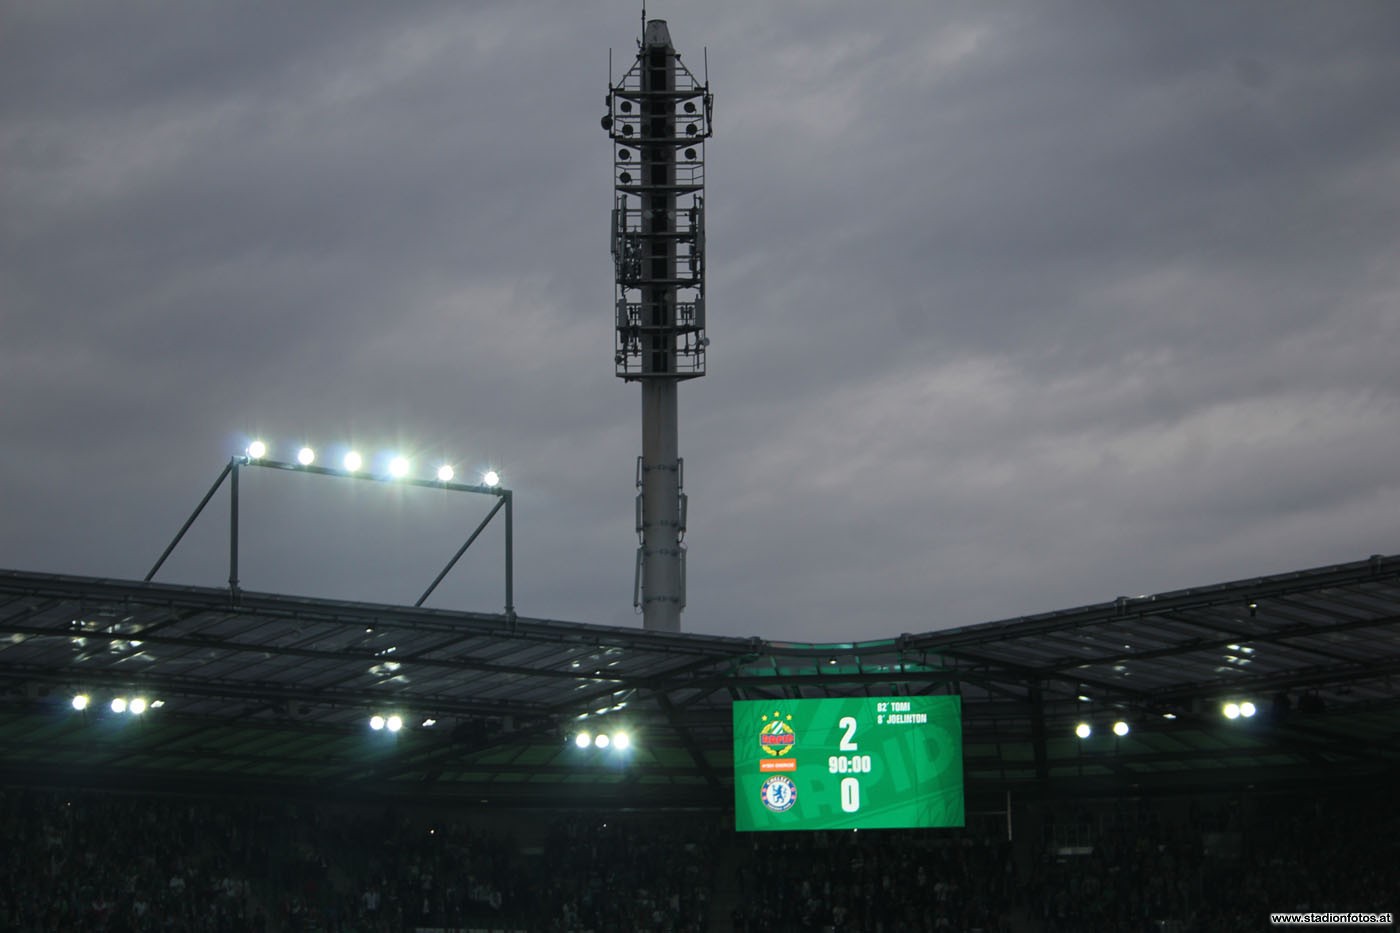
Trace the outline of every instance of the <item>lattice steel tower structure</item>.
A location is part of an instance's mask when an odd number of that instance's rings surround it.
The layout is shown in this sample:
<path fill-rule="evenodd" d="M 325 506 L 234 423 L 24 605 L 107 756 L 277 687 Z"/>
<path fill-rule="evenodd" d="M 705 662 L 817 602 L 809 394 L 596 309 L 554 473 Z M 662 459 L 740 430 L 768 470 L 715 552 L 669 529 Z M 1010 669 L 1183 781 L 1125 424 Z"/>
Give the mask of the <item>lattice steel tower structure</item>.
<path fill-rule="evenodd" d="M 704 145 L 711 132 L 712 98 L 707 81 L 697 81 L 672 45 L 666 21 L 645 20 L 636 60 L 619 82 L 610 84 L 603 126 L 613 140 L 615 193 L 612 214 L 611 249 L 615 267 L 615 375 L 642 386 L 642 455 L 637 459 L 637 531 L 640 541 L 634 578 L 634 605 L 641 608 L 645 630 L 680 631 L 680 614 L 685 605 L 685 496 L 683 490 L 683 463 L 678 452 L 678 384 L 706 374 L 704 250 Z"/>

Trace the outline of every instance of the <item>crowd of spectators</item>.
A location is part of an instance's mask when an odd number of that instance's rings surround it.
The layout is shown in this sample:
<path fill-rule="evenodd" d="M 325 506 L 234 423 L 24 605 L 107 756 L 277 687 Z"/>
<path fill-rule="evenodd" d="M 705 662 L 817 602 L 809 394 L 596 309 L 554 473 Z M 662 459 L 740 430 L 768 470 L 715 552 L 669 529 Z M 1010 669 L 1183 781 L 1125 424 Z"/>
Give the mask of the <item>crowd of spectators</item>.
<path fill-rule="evenodd" d="M 1016 878 L 1012 847 L 1006 841 L 931 830 L 761 834 L 755 837 L 737 867 L 741 896 L 731 915 L 735 933 L 779 933 L 783 931 L 826 931 L 874 933 L 913 933 L 917 931 L 980 931 L 994 933 L 1007 930 Z"/>
<path fill-rule="evenodd" d="M 0 930 L 112 933 L 208 933 L 277 931 L 395 933 L 424 929 L 481 929 L 579 933 L 609 931 L 779 933 L 783 931 L 1133 933 L 1215 933 L 1259 929 L 1271 911 L 1395 909 L 1400 817 L 1384 791 L 1040 804 L 1016 817 L 1026 827 L 1014 844 L 996 829 L 735 834 L 720 814 L 523 814 L 515 821 L 407 807 L 261 799 L 157 796 L 4 787 L 0 792 Z"/>
<path fill-rule="evenodd" d="M 261 841 L 271 835 L 267 814 L 244 802 L 226 802 L 213 806 L 177 799 L 142 798 L 136 803 L 118 796 L 0 789 L 0 813 L 6 842 L 0 849 L 0 929 L 30 931 L 104 931 L 218 933 L 267 930 L 269 921 L 254 898 L 246 867 L 268 860 Z"/>
<path fill-rule="evenodd" d="M 486 928 L 573 933 L 614 930 L 696 933 L 706 928 L 719 831 L 713 819 L 570 817 L 530 820 L 539 827 L 540 844 L 524 846 L 521 834 L 497 835 L 423 811 L 377 806 L 323 805 L 282 801 L 155 797 L 80 791 L 0 789 L 0 821 L 7 841 L 0 859 L 0 930 L 135 933 L 228 933 L 271 930 L 386 933 L 424 929 Z"/>
<path fill-rule="evenodd" d="M 1336 790 L 1329 793 L 1229 796 L 1183 801 L 1130 800 L 1096 808 L 1067 808 L 1058 826 L 1050 825 L 1028 876 L 1028 929 L 1056 933 L 1225 933 L 1261 929 L 1272 912 L 1345 911 L 1383 912 L 1394 909 L 1400 885 L 1400 818 L 1388 793 Z M 1061 834 L 1067 820 L 1075 832 Z"/>

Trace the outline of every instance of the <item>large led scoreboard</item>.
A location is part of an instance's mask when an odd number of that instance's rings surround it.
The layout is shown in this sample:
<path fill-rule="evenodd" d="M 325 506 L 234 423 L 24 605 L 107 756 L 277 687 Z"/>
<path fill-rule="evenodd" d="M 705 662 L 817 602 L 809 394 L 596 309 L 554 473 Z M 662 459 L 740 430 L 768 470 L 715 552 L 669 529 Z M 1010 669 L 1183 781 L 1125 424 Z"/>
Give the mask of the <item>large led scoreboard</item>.
<path fill-rule="evenodd" d="M 733 706 L 736 829 L 741 831 L 940 827 L 964 825 L 964 793 L 960 697 L 953 696 L 734 701 Z"/>

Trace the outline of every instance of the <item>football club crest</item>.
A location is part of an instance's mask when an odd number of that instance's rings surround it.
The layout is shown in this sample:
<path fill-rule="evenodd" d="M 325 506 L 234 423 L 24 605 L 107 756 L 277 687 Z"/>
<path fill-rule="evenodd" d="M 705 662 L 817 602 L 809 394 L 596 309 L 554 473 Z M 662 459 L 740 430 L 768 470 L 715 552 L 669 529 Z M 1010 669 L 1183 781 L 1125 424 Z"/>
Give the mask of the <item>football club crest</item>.
<path fill-rule="evenodd" d="M 792 715 L 784 716 L 776 710 L 771 717 L 766 714 L 763 716 L 764 724 L 759 733 L 759 743 L 762 750 L 770 756 L 785 756 L 791 752 L 796 742 L 796 735 L 791 725 Z"/>
<path fill-rule="evenodd" d="M 776 775 L 766 779 L 760 787 L 760 797 L 763 804 L 772 812 L 779 813 L 787 811 L 795 804 L 797 797 L 797 789 L 795 783 L 789 778 L 783 775 Z"/>

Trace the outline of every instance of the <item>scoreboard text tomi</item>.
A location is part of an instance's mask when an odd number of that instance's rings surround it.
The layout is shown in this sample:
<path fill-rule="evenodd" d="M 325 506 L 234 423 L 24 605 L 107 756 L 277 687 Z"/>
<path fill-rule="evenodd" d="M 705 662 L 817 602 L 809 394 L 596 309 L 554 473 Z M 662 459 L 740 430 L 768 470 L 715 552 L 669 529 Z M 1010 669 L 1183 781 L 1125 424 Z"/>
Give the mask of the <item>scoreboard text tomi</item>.
<path fill-rule="evenodd" d="M 953 696 L 734 701 L 733 705 L 736 830 L 800 830 L 963 826 L 964 820 L 963 768 L 960 697 Z"/>

